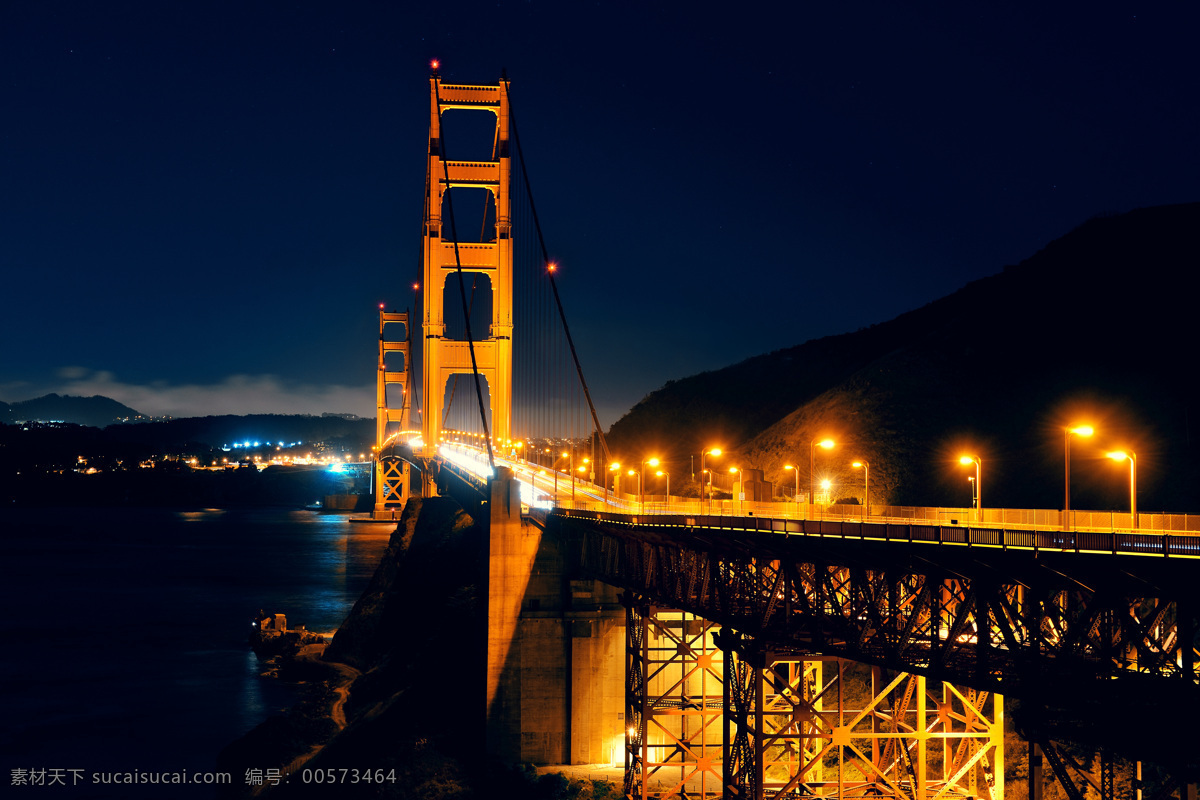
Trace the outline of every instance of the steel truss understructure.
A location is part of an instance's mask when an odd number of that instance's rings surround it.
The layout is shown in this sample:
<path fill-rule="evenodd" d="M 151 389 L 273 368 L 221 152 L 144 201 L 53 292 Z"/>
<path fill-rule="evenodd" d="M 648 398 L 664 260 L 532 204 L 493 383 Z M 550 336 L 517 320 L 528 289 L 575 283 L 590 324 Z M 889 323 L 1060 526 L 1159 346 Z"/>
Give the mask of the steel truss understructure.
<path fill-rule="evenodd" d="M 847 673 L 855 665 L 843 659 L 757 650 L 743 638 L 730 643 L 729 724 L 733 731 L 725 766 L 729 796 L 759 799 L 764 797 L 893 798 L 897 800 L 934 800 L 939 797 L 1003 799 L 1003 697 L 941 683 L 938 692 L 922 676 L 870 668 L 869 691 L 852 699 Z"/>
<path fill-rule="evenodd" d="M 942 684 L 936 693 L 923 676 L 872 669 L 856 681 L 847 680 L 855 665 L 843 659 L 761 649 L 755 641 L 684 612 L 652 606 L 642 598 L 627 594 L 627 716 L 625 797 L 636 798 L 894 798 L 900 800 L 979 797 L 994 800 L 1003 799 L 1003 701 L 1000 696 Z"/>
<path fill-rule="evenodd" d="M 1194 737 L 1176 733 L 1200 720 L 1200 690 L 1196 678 L 1197 595 L 1175 561 L 1072 554 L 1032 554 L 979 548 L 907 545 L 674 526 L 655 528 L 603 519 L 617 515 L 559 510 L 554 517 L 578 543 L 581 569 L 594 577 L 746 635 L 777 650 L 832 656 L 1022 700 L 1021 727 L 1037 736 L 1078 741 L 1130 759 L 1150 760 L 1173 773 L 1200 770 Z"/>
<path fill-rule="evenodd" d="M 722 796 L 721 754 L 724 674 L 722 654 L 712 641 L 717 625 L 687 613 L 632 602 L 627 605 L 626 687 L 627 709 L 625 796 L 639 798 L 717 798 Z"/>

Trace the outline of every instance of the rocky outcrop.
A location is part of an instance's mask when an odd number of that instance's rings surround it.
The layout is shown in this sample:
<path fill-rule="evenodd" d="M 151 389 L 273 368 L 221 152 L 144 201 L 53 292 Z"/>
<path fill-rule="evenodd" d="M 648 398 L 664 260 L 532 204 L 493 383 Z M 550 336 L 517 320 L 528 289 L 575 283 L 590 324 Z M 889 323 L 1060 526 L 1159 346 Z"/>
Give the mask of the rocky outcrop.
<path fill-rule="evenodd" d="M 355 677 L 347 686 L 333 678 L 311 685 L 300 703 L 283 716 L 270 719 L 223 751 L 218 764 L 239 779 L 249 769 L 291 771 L 290 782 L 257 788 L 270 797 L 329 797 L 332 786 L 303 782 L 303 769 L 371 769 L 372 781 L 336 786 L 336 797 L 458 796 L 475 780 L 467 765 L 479 766 L 483 743 L 484 615 L 478 592 L 487 545 L 482 529 L 448 497 L 410 500 L 371 581 L 324 653 L 325 661 L 345 666 L 340 678 Z M 247 796 L 256 787 L 234 786 L 228 796 Z"/>

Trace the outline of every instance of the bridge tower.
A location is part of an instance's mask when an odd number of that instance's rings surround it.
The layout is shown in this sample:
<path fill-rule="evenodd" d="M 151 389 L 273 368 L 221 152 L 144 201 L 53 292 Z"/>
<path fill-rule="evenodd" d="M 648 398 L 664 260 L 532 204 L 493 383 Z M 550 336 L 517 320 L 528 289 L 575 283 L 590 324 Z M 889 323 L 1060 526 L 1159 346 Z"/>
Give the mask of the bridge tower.
<path fill-rule="evenodd" d="M 409 497 L 410 464 L 397 456 L 387 454 L 386 450 L 399 435 L 410 428 L 411 410 L 411 332 L 409 314 L 405 312 L 387 312 L 381 307 L 379 314 L 379 337 L 377 379 L 377 439 L 375 449 L 375 498 L 373 517 L 377 519 L 394 519 Z M 388 370 L 387 357 L 389 353 L 399 353 L 403 361 L 403 370 Z M 401 394 L 398 407 L 393 407 L 388 392 L 389 387 L 398 387 Z M 395 326 L 402 326 L 404 338 L 394 338 Z"/>
<path fill-rule="evenodd" d="M 430 78 L 430 122 L 424 222 L 423 406 L 422 432 L 425 458 L 435 457 L 441 433 L 447 381 L 454 374 L 472 375 L 472 360 L 467 341 L 447 339 L 443 296 L 447 279 L 461 267 L 464 273 L 481 273 L 489 278 L 493 295 L 490 330 L 474 342 L 475 362 L 490 391 L 492 417 L 490 431 L 496 442 L 510 437 L 512 394 L 513 262 L 510 199 L 509 116 L 507 80 L 494 85 L 451 85 L 442 83 L 436 70 Z M 444 160 L 442 113 L 448 110 L 463 110 L 494 114 L 496 121 L 492 161 L 464 161 Z M 457 242 L 442 213 L 446 192 L 459 188 L 481 188 L 490 191 L 495 203 L 495 228 L 478 243 Z M 473 333 L 483 327 L 474 321 Z"/>

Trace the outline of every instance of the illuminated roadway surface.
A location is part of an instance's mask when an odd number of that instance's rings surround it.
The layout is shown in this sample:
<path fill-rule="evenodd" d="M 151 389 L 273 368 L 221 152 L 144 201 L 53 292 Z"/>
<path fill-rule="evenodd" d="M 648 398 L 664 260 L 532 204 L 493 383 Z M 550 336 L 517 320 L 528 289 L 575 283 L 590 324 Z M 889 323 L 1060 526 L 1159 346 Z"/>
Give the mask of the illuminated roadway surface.
<path fill-rule="evenodd" d="M 520 484 L 521 503 L 527 509 L 549 509 L 558 508 L 638 514 L 748 518 L 907 525 L 922 524 L 950 528 L 960 528 L 1059 531 L 1063 528 L 1061 511 L 1038 509 L 985 509 L 983 522 L 975 521 L 976 510 L 959 508 L 873 506 L 867 515 L 863 507 L 843 506 L 836 512 L 815 504 L 806 515 L 807 505 L 790 501 L 748 502 L 729 500 L 702 501 L 690 498 L 648 499 L 643 503 L 637 495 L 618 496 L 593 483 L 522 460 L 495 457 L 496 464 L 512 469 Z M 1140 526 L 1132 528 L 1129 513 L 1072 511 L 1071 534 L 1124 532 L 1123 537 L 1138 540 L 1122 550 L 1161 554 L 1164 536 L 1172 535 L 1171 555 L 1200 556 L 1200 515 L 1138 513 Z M 441 445 L 439 453 L 444 459 L 485 481 L 492 476 L 485 451 L 458 443 Z M 1176 549 L 1175 539 L 1183 547 Z"/>

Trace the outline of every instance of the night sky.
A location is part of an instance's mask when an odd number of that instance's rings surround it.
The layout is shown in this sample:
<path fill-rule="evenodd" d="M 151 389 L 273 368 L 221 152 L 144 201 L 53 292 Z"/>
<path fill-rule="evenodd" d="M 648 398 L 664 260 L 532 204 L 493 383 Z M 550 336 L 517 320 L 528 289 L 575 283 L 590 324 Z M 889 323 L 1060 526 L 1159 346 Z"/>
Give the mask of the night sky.
<path fill-rule="evenodd" d="M 548 245 L 560 264 L 559 285 L 605 425 L 663 382 L 785 346 L 882 322 L 1020 260 L 1095 214 L 1200 199 L 1200 70 L 1195 42 L 1200 13 L 1193 3 L 893 3 L 512 3 L 78 2 L 35 1 L 0 5 L 0 399 L 14 402 L 49 392 L 108 395 L 149 414 L 344 412 L 374 415 L 376 305 L 407 306 L 419 265 L 430 59 L 440 58 L 447 82 L 494 83 L 506 67 Z"/>

